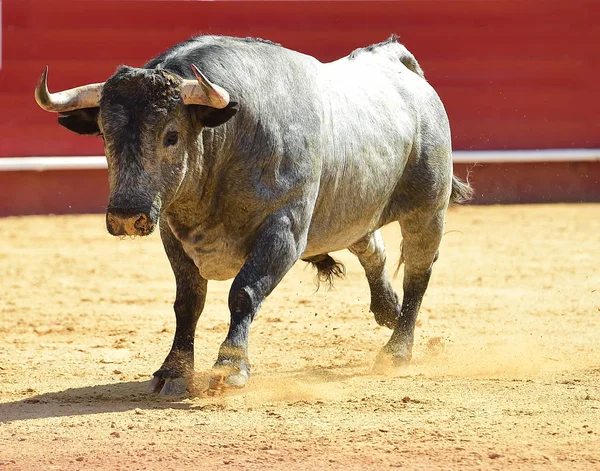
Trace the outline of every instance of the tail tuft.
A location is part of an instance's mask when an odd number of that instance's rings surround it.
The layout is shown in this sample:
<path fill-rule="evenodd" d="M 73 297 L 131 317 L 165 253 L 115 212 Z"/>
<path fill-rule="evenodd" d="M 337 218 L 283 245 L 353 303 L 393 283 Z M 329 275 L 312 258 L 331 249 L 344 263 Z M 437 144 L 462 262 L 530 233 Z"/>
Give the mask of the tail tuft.
<path fill-rule="evenodd" d="M 462 181 L 457 177 L 453 175 L 452 180 L 452 188 L 450 198 L 450 203 L 462 203 L 468 201 L 473 198 L 474 194 L 473 189 L 467 181 L 466 183 Z"/>
<path fill-rule="evenodd" d="M 317 256 L 302 260 L 313 265 L 317 270 L 317 274 L 315 278 L 315 283 L 318 291 L 321 283 L 325 283 L 329 289 L 333 287 L 333 282 L 334 278 L 342 279 L 346 273 L 345 267 L 342 263 L 337 261 L 327 254 Z"/>

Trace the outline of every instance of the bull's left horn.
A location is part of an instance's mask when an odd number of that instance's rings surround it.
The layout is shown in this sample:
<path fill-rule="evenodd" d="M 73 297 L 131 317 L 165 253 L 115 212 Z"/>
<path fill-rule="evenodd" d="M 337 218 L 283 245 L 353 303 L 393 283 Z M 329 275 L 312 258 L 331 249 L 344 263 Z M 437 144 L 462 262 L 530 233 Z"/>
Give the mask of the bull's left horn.
<path fill-rule="evenodd" d="M 52 112 L 66 112 L 84 108 L 89 108 L 98 107 L 104 83 L 96 83 L 82 86 L 55 93 L 49 93 L 47 83 L 48 66 L 47 65 L 41 75 L 35 90 L 35 99 L 37 103 L 42 109 Z"/>
<path fill-rule="evenodd" d="M 220 86 L 211 83 L 193 63 L 192 68 L 197 80 L 184 79 L 182 84 L 181 91 L 181 96 L 185 104 L 194 104 L 203 105 L 219 109 L 225 108 L 229 104 L 230 98 L 228 92 Z"/>

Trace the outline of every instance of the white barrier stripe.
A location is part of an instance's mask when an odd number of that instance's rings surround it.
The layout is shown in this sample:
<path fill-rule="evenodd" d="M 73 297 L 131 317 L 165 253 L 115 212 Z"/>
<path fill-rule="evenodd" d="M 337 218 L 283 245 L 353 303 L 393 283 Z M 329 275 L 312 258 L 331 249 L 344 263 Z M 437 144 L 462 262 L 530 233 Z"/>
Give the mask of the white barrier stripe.
<path fill-rule="evenodd" d="M 544 150 L 475 151 L 453 151 L 453 159 L 455 163 L 517 163 L 552 162 L 600 161 L 600 149 L 546 149 Z M 67 157 L 14 157 L 0 158 L 0 171 L 28 171 L 106 169 L 107 165 L 105 156 L 71 156 Z"/>
<path fill-rule="evenodd" d="M 20 157 L 0 158 L 0 171 L 35 171 L 58 170 L 73 170 L 96 169 L 107 169 L 107 164 L 105 156 L 78 156 L 76 157 Z"/>
<path fill-rule="evenodd" d="M 546 162 L 600 161 L 600 149 L 544 149 L 540 150 L 512 150 L 490 151 L 453 151 L 453 161 L 456 163 L 523 163 Z"/>

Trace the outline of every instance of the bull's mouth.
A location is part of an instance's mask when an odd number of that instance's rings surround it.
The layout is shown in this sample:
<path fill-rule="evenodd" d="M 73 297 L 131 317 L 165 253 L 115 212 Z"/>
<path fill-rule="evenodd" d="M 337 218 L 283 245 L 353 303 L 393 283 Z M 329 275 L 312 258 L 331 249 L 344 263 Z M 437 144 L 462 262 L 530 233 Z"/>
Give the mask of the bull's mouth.
<path fill-rule="evenodd" d="M 109 233 L 114 236 L 146 236 L 152 233 L 156 225 L 155 219 L 147 212 L 131 210 L 109 209 L 106 214 L 106 225 Z"/>

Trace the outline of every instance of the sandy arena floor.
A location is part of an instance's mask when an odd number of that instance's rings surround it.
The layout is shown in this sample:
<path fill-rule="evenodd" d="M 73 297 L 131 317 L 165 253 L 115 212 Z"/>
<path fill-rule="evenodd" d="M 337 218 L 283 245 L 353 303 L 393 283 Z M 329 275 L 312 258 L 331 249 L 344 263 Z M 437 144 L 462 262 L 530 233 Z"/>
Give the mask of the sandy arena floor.
<path fill-rule="evenodd" d="M 103 216 L 0 218 L 0 470 L 213 470 L 236 470 L 463 469 L 532 470 L 543 469 L 600 470 L 600 205 L 549 205 L 541 206 L 458 207 L 450 210 L 444 242 L 420 315 L 413 364 L 392 377 L 375 376 L 370 369 L 376 354 L 391 332 L 376 325 L 369 311 L 368 287 L 357 260 L 347 251 L 334 255 L 346 263 L 349 275 L 332 290 L 315 292 L 312 268 L 298 263 L 265 304 L 255 322 L 250 342 L 254 376 L 246 389 L 211 398 L 202 394 L 203 373 L 212 366 L 228 325 L 227 294 L 229 283 L 209 282 L 209 298 L 197 333 L 196 364 L 199 396 L 175 402 L 144 394 L 152 372 L 159 367 L 170 346 L 175 325 L 171 307 L 175 282 L 158 237 L 119 241 L 105 233 Z M 396 225 L 384 229 L 391 271 L 399 257 L 399 229 Z M 392 283 L 401 290 L 401 276 Z"/>

